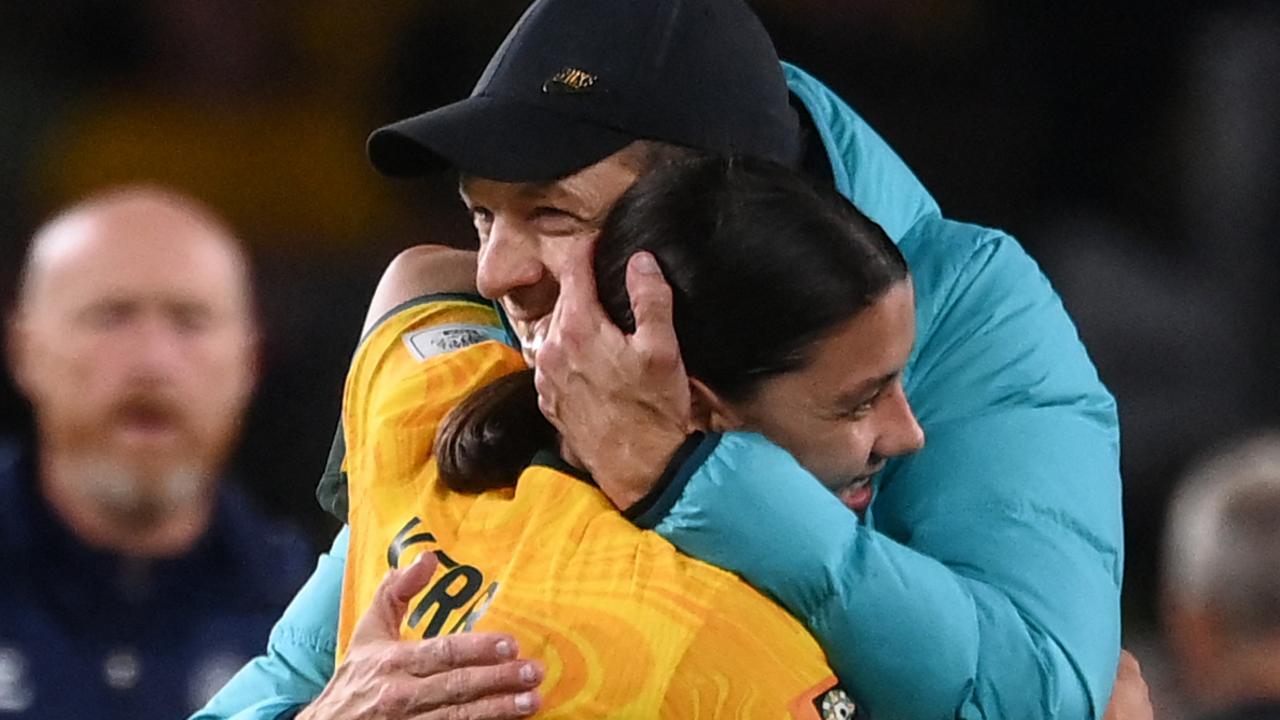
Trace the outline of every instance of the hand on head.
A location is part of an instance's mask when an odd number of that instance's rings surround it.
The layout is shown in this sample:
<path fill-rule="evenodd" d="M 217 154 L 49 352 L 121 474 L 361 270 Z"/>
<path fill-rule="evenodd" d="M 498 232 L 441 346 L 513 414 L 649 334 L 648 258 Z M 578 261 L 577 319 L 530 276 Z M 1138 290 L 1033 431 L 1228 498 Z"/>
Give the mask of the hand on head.
<path fill-rule="evenodd" d="M 692 430 L 689 382 L 684 368 L 672 322 L 672 294 L 651 254 L 639 252 L 629 263 L 626 282 L 637 327 L 633 334 L 625 334 L 606 316 L 597 298 L 591 263 L 592 246 L 586 242 L 560 278 L 560 295 L 535 360 L 535 378 L 541 410 L 560 432 L 567 458 L 587 469 L 608 497 L 623 509 L 647 495 L 678 448 Z"/>
<path fill-rule="evenodd" d="M 531 716 L 541 704 L 535 689 L 545 675 L 538 662 L 517 660 L 518 646 L 513 636 L 493 633 L 464 633 L 416 641 L 402 641 L 399 632 L 411 599 L 429 584 L 438 563 L 433 553 L 424 553 L 411 565 L 390 571 L 378 588 L 371 605 L 354 630 L 349 651 L 320 696 L 298 715 L 299 720 L 424 720 L 436 718 L 455 720 L 501 720 Z"/>

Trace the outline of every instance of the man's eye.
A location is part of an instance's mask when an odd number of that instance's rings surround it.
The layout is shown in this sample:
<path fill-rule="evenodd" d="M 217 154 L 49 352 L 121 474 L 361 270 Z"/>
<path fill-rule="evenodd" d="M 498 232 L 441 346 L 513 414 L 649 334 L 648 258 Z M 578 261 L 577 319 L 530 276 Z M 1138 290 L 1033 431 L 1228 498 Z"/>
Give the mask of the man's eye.
<path fill-rule="evenodd" d="M 470 210 L 473 224 L 477 226 L 487 226 L 491 224 L 493 220 L 493 213 L 488 209 L 480 207 L 475 207 Z"/>
<path fill-rule="evenodd" d="M 212 325 L 213 317 L 212 312 L 203 307 L 181 307 L 173 310 L 171 314 L 174 325 L 180 332 L 187 333 L 199 332 L 207 329 Z"/>
<path fill-rule="evenodd" d="M 90 326 L 100 329 L 114 328 L 123 325 L 131 320 L 134 314 L 134 307 L 127 303 L 113 303 L 98 304 L 81 314 L 81 319 Z"/>
<path fill-rule="evenodd" d="M 545 232 L 576 232 L 583 227 L 583 222 L 576 216 L 564 210 L 553 207 L 539 207 L 534 210 L 531 217 L 534 223 Z"/>

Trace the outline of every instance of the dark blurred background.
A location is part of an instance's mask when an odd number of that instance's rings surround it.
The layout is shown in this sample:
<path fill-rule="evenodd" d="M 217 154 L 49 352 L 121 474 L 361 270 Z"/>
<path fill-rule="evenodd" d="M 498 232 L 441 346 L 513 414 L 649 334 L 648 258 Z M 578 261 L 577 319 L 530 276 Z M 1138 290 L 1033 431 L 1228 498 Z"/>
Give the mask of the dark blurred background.
<path fill-rule="evenodd" d="M 754 3 L 783 55 L 825 80 L 871 122 L 918 173 L 951 217 L 1007 229 L 1022 241 L 1059 289 L 1121 410 L 1128 533 L 1126 638 L 1158 676 L 1160 651 L 1153 638 L 1157 543 L 1169 489 L 1189 459 L 1226 439 L 1280 419 L 1280 372 L 1277 366 L 1280 244 L 1280 7 L 1260 2 L 1001 3 L 988 0 L 760 0 Z M 363 138 L 377 125 L 465 95 L 526 0 L 325 0 L 50 0 L 0 3 L 0 288 L 7 305 L 28 236 L 52 211 L 106 184 L 144 180 L 166 183 L 206 200 L 225 214 L 254 251 L 266 334 L 266 371 L 233 472 L 270 511 L 296 519 L 322 545 L 336 526 L 311 499 L 336 421 L 344 369 L 378 273 L 399 248 L 422 242 L 472 243 L 449 177 L 393 182 L 377 178 L 363 157 Z M 0 434 L 22 431 L 29 419 L 6 378 L 0 381 Z"/>

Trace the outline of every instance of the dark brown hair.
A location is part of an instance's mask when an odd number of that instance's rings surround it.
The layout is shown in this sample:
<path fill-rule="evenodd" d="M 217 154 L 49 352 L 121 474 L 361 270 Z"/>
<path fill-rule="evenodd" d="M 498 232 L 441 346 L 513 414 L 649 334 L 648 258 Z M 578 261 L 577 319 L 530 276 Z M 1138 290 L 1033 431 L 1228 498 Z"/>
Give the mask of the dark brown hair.
<path fill-rule="evenodd" d="M 747 400 L 766 378 L 805 367 L 814 344 L 880 298 L 890 287 L 908 276 L 904 258 L 884 231 L 833 190 L 817 187 L 802 176 L 774 163 L 750 158 L 700 158 L 658 167 L 626 192 L 608 216 L 595 249 L 594 267 L 599 299 L 610 319 L 626 333 L 635 329 L 625 282 L 626 265 L 639 250 L 654 254 L 673 293 L 674 326 L 687 372 L 730 401 Z M 554 449 L 557 433 L 538 410 L 531 369 L 491 383 L 460 403 L 443 423 L 437 437 L 436 452 L 442 480 L 454 490 L 472 492 L 512 485 L 539 449 Z"/>

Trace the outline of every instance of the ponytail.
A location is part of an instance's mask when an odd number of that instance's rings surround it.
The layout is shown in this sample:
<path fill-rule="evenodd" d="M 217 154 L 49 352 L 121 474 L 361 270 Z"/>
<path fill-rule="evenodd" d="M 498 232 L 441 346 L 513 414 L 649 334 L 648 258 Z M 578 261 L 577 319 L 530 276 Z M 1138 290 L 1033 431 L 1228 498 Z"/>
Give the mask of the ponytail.
<path fill-rule="evenodd" d="M 497 488 L 514 487 L 519 476 L 538 451 L 554 447 L 558 434 L 539 409 L 533 369 L 525 369 L 502 377 L 475 391 L 460 403 L 448 414 L 438 430 L 434 450 L 441 481 L 453 491 L 474 494 Z"/>

